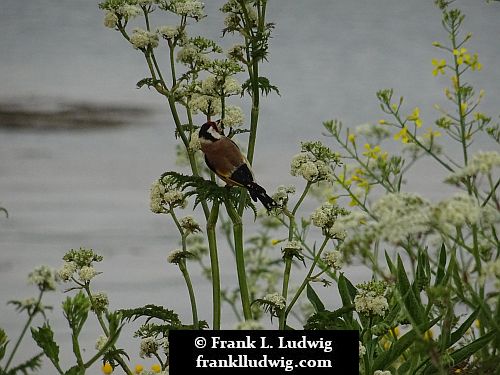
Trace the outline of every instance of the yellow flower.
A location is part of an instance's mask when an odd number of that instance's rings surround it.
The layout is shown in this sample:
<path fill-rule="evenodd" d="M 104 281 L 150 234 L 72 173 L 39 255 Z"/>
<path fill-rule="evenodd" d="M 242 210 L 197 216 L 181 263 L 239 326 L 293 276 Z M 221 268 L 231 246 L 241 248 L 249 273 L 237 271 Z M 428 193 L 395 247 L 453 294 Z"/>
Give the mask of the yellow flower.
<path fill-rule="evenodd" d="M 458 65 L 460 65 L 464 63 L 465 55 L 466 57 L 467 49 L 465 48 L 461 48 L 460 50 L 454 49 L 453 51 L 453 55 L 456 56 L 456 61 Z"/>
<path fill-rule="evenodd" d="M 400 328 L 397 326 L 395 327 L 390 330 L 392 335 L 395 337 L 399 337 L 400 333 Z"/>
<path fill-rule="evenodd" d="M 438 131 L 435 131 L 431 129 L 433 128 L 428 128 L 426 132 L 425 134 L 424 132 L 424 138 L 429 139 L 431 139 L 442 136 L 440 135 L 442 134 Z"/>
<path fill-rule="evenodd" d="M 327 198 L 328 203 L 332 204 L 336 204 L 337 202 L 338 196 L 336 196 L 332 195 Z"/>
<path fill-rule="evenodd" d="M 456 76 L 454 74 L 451 78 L 454 89 L 457 90 L 458 88 L 458 80 Z"/>
<path fill-rule="evenodd" d="M 352 143 L 353 145 L 355 142 L 356 135 L 354 134 L 349 134 L 348 139 L 348 141 Z"/>
<path fill-rule="evenodd" d="M 468 106 L 469 105 L 465 102 L 462 102 L 460 105 L 460 111 L 462 116 L 465 116 Z"/>
<path fill-rule="evenodd" d="M 475 327 L 478 328 L 482 327 L 481 326 L 481 323 L 479 319 L 476 319 L 474 323 L 475 323 Z"/>
<path fill-rule="evenodd" d="M 113 372 L 113 368 L 109 362 L 106 362 L 102 367 L 102 372 L 105 374 L 111 374 Z"/>
<path fill-rule="evenodd" d="M 426 341 L 431 341 L 433 338 L 433 331 L 431 330 L 429 330 L 425 332 L 423 338 Z"/>
<path fill-rule="evenodd" d="M 273 246 L 281 242 L 282 241 L 277 239 L 273 239 L 272 238 L 271 243 Z"/>
<path fill-rule="evenodd" d="M 403 127 L 399 132 L 394 135 L 393 139 L 397 141 L 397 140 L 401 140 L 402 143 L 408 143 L 410 139 L 408 133 L 408 131 L 406 127 Z"/>
<path fill-rule="evenodd" d="M 155 373 L 160 373 L 161 371 L 161 366 L 158 364 L 154 364 L 153 366 L 152 364 L 151 370 Z"/>
<path fill-rule="evenodd" d="M 357 200 L 353 198 L 349 203 L 349 206 L 353 207 L 358 206 L 358 204 Z"/>
<path fill-rule="evenodd" d="M 366 151 L 362 153 L 364 154 L 363 155 L 369 158 L 376 159 L 380 156 L 381 151 L 381 147 L 378 145 L 374 146 L 376 147 L 371 148 L 371 145 L 367 143 L 367 144 L 364 145 L 364 147 Z"/>
<path fill-rule="evenodd" d="M 135 374 L 137 374 L 137 375 L 141 373 L 144 369 L 144 368 L 141 364 L 137 364 L 135 367 Z"/>
<path fill-rule="evenodd" d="M 377 122 L 382 125 L 387 124 L 386 120 L 382 119 L 381 119 Z"/>
<path fill-rule="evenodd" d="M 446 66 L 446 60 L 444 59 L 439 60 L 439 61 L 436 59 L 432 59 L 432 64 L 434 67 L 433 72 L 432 72 L 434 76 L 437 76 L 439 73 L 444 74 L 445 74 L 445 70 L 444 69 Z"/>
<path fill-rule="evenodd" d="M 420 128 L 422 125 L 422 121 L 420 118 L 420 112 L 418 107 L 415 107 L 412 113 L 412 114 L 407 117 L 407 120 L 412 121 L 413 121 L 418 128 Z"/>
<path fill-rule="evenodd" d="M 432 45 L 436 47 L 441 47 L 441 44 L 439 42 L 435 41 L 431 43 L 433 44 Z"/>

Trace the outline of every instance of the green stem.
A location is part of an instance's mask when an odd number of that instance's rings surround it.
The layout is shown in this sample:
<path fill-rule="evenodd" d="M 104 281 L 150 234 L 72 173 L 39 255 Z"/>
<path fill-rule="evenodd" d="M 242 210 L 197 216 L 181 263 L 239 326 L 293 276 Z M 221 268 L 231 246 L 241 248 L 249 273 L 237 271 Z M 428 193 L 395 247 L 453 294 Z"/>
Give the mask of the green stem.
<path fill-rule="evenodd" d="M 244 253 L 243 238 L 243 227 L 240 215 L 238 213 L 230 201 L 225 201 L 226 210 L 233 224 L 233 231 L 235 250 L 236 263 L 239 286 L 244 318 L 248 320 L 252 319 L 251 307 L 246 277 Z"/>
<path fill-rule="evenodd" d="M 312 274 L 316 265 L 320 258 L 322 253 L 326 246 L 330 238 L 329 237 L 325 237 L 321 246 L 317 253 L 311 266 L 307 274 L 299 288 L 295 294 L 292 300 L 288 306 L 287 307 L 285 313 L 285 320 L 292 308 L 297 301 L 304 289 L 307 285 L 310 280 Z"/>
<path fill-rule="evenodd" d="M 212 207 L 209 218 L 208 218 L 206 227 L 209 246 L 209 250 L 211 267 L 212 288 L 213 310 L 213 330 L 219 330 L 221 323 L 221 291 L 220 276 L 218 256 L 216 237 L 216 232 L 215 232 L 219 211 L 219 202 L 215 201 Z"/>
<path fill-rule="evenodd" d="M 179 263 L 179 267 L 182 273 L 185 280 L 189 295 L 190 299 L 192 313 L 193 323 L 194 329 L 197 330 L 199 329 L 199 323 L 195 296 L 194 291 L 190 277 L 187 268 L 185 259 L 182 259 Z"/>
<path fill-rule="evenodd" d="M 8 359 L 4 369 L 5 373 L 7 373 L 7 371 L 13 359 L 15 354 L 18 349 L 21 342 L 34 317 L 38 311 L 39 309 L 40 304 L 44 291 L 45 290 L 40 290 L 40 292 L 37 300 L 35 309 L 32 314 L 29 314 L 29 317 L 11 353 Z"/>
<path fill-rule="evenodd" d="M 73 330 L 72 336 L 71 334 L 72 340 L 73 351 L 76 357 L 77 363 L 79 368 L 83 370 L 84 368 L 84 364 L 79 345 L 78 338 L 78 337 Z"/>

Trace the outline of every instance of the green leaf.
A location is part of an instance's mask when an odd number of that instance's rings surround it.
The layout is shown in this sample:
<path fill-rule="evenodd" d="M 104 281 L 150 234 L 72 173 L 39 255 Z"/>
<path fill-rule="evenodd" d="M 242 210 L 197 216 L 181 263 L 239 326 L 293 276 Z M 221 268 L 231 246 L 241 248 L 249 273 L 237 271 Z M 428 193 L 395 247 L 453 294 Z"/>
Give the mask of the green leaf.
<path fill-rule="evenodd" d="M 32 336 L 38 346 L 42 349 L 44 353 L 54 365 L 58 366 L 59 360 L 59 348 L 54 339 L 54 335 L 52 330 L 49 324 L 45 323 L 42 327 L 38 327 L 37 329 L 31 328 Z"/>
<path fill-rule="evenodd" d="M 41 359 L 43 355 L 43 353 L 39 353 L 39 354 L 29 359 L 21 364 L 9 370 L 6 374 L 7 375 L 15 375 L 19 373 L 21 373 L 25 375 L 28 375 L 33 373 L 37 373 L 37 370 L 41 369 L 42 365 L 42 361 Z M 0 372 L 1 374 L 1 369 Z"/>
<path fill-rule="evenodd" d="M 428 330 L 438 322 L 442 317 L 437 317 L 428 324 L 424 324 L 420 325 L 418 331 L 417 329 L 413 329 L 401 337 L 391 346 L 390 350 L 384 352 L 378 357 L 374 360 L 372 370 L 381 370 L 386 369 L 394 362 L 398 360 L 405 350 L 406 350 L 413 344 L 414 344 L 418 337 L 418 332 L 424 332 Z"/>
<path fill-rule="evenodd" d="M 63 308 L 64 314 L 75 337 L 78 337 L 88 316 L 91 307 L 91 303 L 89 298 L 81 291 L 72 298 L 68 297 L 63 303 Z"/>
<path fill-rule="evenodd" d="M 263 95 L 269 95 L 273 90 L 276 94 L 280 95 L 279 89 L 275 86 L 271 84 L 268 78 L 262 76 L 257 78 L 257 85 Z M 245 91 L 252 95 L 253 85 L 253 80 L 249 79 L 243 83 L 242 86 L 243 92 Z"/>
<path fill-rule="evenodd" d="M 119 310 L 119 312 L 122 316 L 122 320 L 133 321 L 139 318 L 143 317 L 147 318 L 146 323 L 155 318 L 163 321 L 169 324 L 173 328 L 179 328 L 183 326 L 177 314 L 173 310 L 166 309 L 161 306 L 158 306 L 151 304 L 146 305 L 146 306 L 133 309 Z"/>
<path fill-rule="evenodd" d="M 328 330 L 351 329 L 359 329 L 359 327 L 349 326 L 341 317 L 347 313 L 354 311 L 354 305 L 348 305 L 334 311 L 333 312 L 326 310 L 316 313 L 309 318 L 304 326 L 304 330 Z"/>
<path fill-rule="evenodd" d="M 310 301 L 313 306 L 315 310 L 315 312 L 320 312 L 325 310 L 324 304 L 322 302 L 319 297 L 309 283 L 308 282 L 306 292 L 308 300 Z"/>
<path fill-rule="evenodd" d="M 154 87 L 160 83 L 161 83 L 161 81 L 151 78 L 144 78 L 139 81 L 136 84 L 137 89 L 139 89 L 146 85 L 149 88 Z"/>
<path fill-rule="evenodd" d="M 397 288 L 402 296 L 403 302 L 405 306 L 408 313 L 417 325 L 422 324 L 426 319 L 423 307 L 420 301 L 416 296 L 413 289 L 410 285 L 410 283 L 407 277 L 407 274 L 400 256 L 398 256 L 397 277 Z"/>
<path fill-rule="evenodd" d="M 392 274 L 396 274 L 396 268 L 394 264 L 390 258 L 390 257 L 386 250 L 385 252 L 385 256 L 386 262 L 389 268 L 390 273 Z"/>
<path fill-rule="evenodd" d="M 343 306 L 347 306 L 352 305 L 356 294 L 356 289 L 345 276 L 341 273 L 338 278 L 338 283 L 337 281 L 339 293 L 340 294 Z M 345 314 L 344 317 L 351 324 L 353 320 L 353 313 L 352 311 Z"/>
<path fill-rule="evenodd" d="M 440 251 L 438 267 L 436 275 L 435 284 L 433 285 L 437 286 L 441 284 L 445 275 L 446 266 L 446 262 L 447 258 L 445 245 L 443 243 Z"/>
<path fill-rule="evenodd" d="M 462 362 L 466 360 L 474 354 L 480 350 L 489 343 L 491 339 L 495 338 L 497 333 L 494 331 L 492 331 L 481 337 L 467 345 L 462 347 L 454 352 L 450 355 L 452 363 L 457 364 Z M 429 363 L 424 371 L 424 374 L 430 374 L 437 373 L 437 369 L 430 363 Z"/>
<path fill-rule="evenodd" d="M 471 314 L 462 324 L 459 328 L 452 333 L 450 341 L 449 346 L 451 346 L 460 340 L 464 336 L 466 332 L 471 326 L 474 322 L 478 315 L 480 311 L 480 307 L 473 312 Z"/>
<path fill-rule="evenodd" d="M 0 329 L 0 360 L 2 360 L 5 355 L 7 346 L 9 341 L 8 342 L 8 337 L 4 330 L 1 327 Z"/>

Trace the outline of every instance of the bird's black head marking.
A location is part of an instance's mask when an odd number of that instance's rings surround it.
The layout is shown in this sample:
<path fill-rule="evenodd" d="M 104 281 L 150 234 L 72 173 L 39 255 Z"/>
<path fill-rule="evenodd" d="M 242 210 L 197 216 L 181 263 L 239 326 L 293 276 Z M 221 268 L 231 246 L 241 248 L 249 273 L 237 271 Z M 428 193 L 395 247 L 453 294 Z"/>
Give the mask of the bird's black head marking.
<path fill-rule="evenodd" d="M 221 134 L 216 122 L 209 121 L 202 125 L 202 126 L 199 131 L 199 138 L 209 140 L 213 142 L 217 141 L 221 138 Z"/>

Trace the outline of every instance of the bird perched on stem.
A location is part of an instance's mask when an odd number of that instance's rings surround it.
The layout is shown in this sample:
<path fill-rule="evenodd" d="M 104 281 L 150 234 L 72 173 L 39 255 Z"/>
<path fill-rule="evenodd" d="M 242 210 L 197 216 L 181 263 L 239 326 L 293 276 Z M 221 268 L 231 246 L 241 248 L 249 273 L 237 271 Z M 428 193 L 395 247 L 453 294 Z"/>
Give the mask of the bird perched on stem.
<path fill-rule="evenodd" d="M 260 200 L 267 210 L 277 207 L 277 203 L 266 193 L 265 189 L 256 183 L 254 177 L 251 167 L 247 159 L 241 152 L 236 144 L 229 138 L 223 135 L 216 122 L 208 121 L 199 129 L 199 138 L 202 150 L 205 155 L 205 161 L 208 167 L 220 178 L 230 186 L 237 186 L 244 187 L 248 190 L 253 201 Z"/>

